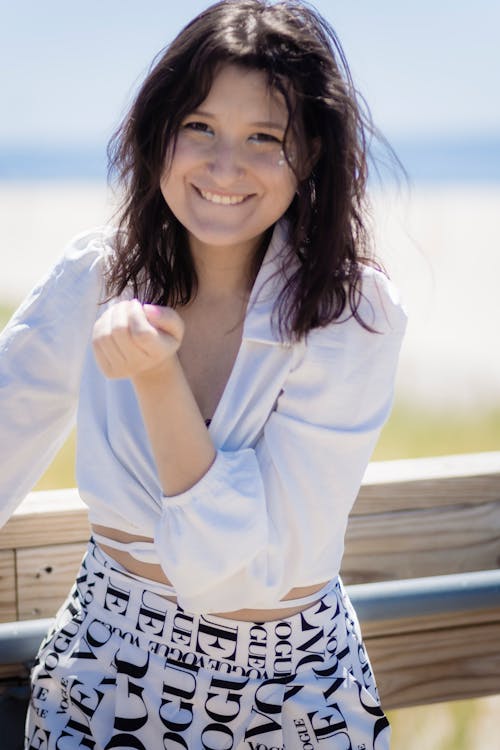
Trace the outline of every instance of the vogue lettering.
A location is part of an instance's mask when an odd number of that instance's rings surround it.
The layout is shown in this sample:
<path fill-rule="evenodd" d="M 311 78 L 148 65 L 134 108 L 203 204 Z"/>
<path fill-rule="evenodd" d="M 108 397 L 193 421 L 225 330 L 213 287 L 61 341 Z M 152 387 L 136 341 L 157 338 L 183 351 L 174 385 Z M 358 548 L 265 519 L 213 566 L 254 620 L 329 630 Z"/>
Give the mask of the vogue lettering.
<path fill-rule="evenodd" d="M 311 736 L 304 720 L 302 719 L 296 719 L 294 723 L 297 729 L 297 734 L 303 750 L 314 750 L 314 746 L 311 741 Z"/>
<path fill-rule="evenodd" d="M 185 613 L 166 599 L 164 605 L 153 592 L 142 590 L 125 595 L 130 582 L 107 577 L 102 566 L 93 574 L 91 560 L 83 577 L 101 616 L 89 617 L 83 604 L 84 592 L 71 595 L 60 626 L 55 628 L 43 645 L 34 672 L 31 706 L 41 725 L 32 724 L 27 745 L 35 750 L 116 749 L 134 748 L 150 750 L 151 727 L 155 725 L 155 744 L 165 750 L 222 749 L 284 750 L 283 733 L 296 738 L 291 747 L 303 750 L 359 750 L 351 735 L 349 712 L 342 710 L 346 700 L 357 709 L 357 721 L 367 721 L 374 744 L 388 725 L 379 704 L 368 659 L 344 610 L 338 591 L 334 589 L 316 606 L 297 617 L 294 631 L 289 620 L 260 623 L 222 623 L 216 619 Z M 95 742 L 94 729 L 108 704 L 114 707 L 114 726 L 103 745 Z M 76 677 L 75 666 L 65 675 L 66 664 L 84 663 L 86 677 Z M 51 695 L 53 674 L 58 674 L 59 694 L 55 705 Z M 41 724 L 49 718 L 57 730 L 48 738 Z"/>
<path fill-rule="evenodd" d="M 136 626 L 139 631 L 149 633 L 160 637 L 163 633 L 166 620 L 166 611 L 158 607 L 154 607 L 152 603 L 157 603 L 160 597 L 150 594 L 150 592 L 143 592 L 142 601 Z"/>
<path fill-rule="evenodd" d="M 130 591 L 124 588 L 121 588 L 110 580 L 107 587 L 104 603 L 104 608 L 109 611 L 124 615 L 126 613 L 130 595 Z"/>
<path fill-rule="evenodd" d="M 236 627 L 224 626 L 219 623 L 210 622 L 205 616 L 201 616 L 198 628 L 197 637 L 196 650 L 203 654 L 209 654 L 214 649 L 217 649 L 219 658 L 223 658 L 230 661 L 234 661 L 236 654 L 236 647 L 238 628 Z"/>

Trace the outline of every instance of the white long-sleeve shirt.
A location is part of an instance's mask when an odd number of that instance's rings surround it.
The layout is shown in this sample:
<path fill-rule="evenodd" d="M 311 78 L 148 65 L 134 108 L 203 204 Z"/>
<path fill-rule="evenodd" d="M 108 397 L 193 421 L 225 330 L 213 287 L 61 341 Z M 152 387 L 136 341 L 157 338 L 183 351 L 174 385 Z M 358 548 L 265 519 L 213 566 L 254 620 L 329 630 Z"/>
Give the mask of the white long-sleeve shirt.
<path fill-rule="evenodd" d="M 145 561 L 159 563 L 174 585 L 180 605 L 193 612 L 228 611 L 244 608 L 272 608 L 291 588 L 312 585 L 336 577 L 340 568 L 347 520 L 373 449 L 391 408 L 396 364 L 407 319 L 392 285 L 380 272 L 365 268 L 360 314 L 377 332 L 366 331 L 347 311 L 342 320 L 311 332 L 305 341 L 283 345 L 271 327 L 271 312 L 281 282 L 272 276 L 285 241 L 283 228 L 278 225 L 255 283 L 245 319 L 241 345 L 231 374 L 209 428 L 217 453 L 216 461 L 193 487 L 174 497 L 164 497 L 135 392 L 129 380 L 108 380 L 97 367 L 90 343 L 93 324 L 109 303 L 100 304 L 104 294 L 103 272 L 108 255 L 113 253 L 114 229 L 106 228 L 82 234 L 71 243 L 61 259 L 18 310 L 0 338 L 0 522 L 1 526 L 43 473 L 77 418 L 77 484 L 92 522 L 154 539 L 153 544 L 135 545 L 135 556 Z"/>

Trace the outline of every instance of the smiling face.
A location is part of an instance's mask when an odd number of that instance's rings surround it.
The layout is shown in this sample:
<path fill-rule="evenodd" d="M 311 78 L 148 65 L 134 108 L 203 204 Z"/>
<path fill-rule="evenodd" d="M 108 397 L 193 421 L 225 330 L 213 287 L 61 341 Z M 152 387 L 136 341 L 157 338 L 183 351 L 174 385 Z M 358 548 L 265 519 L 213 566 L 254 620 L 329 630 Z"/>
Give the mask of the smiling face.
<path fill-rule="evenodd" d="M 174 152 L 169 158 L 160 183 L 163 197 L 173 213 L 186 229 L 191 247 L 256 247 L 262 234 L 284 214 L 294 197 L 297 181 L 284 156 L 283 145 L 288 116 L 286 104 L 282 95 L 269 89 L 265 73 L 233 65 L 225 65 L 216 74 L 208 96 L 181 124 Z M 287 143 L 287 152 L 293 154 L 294 143 Z"/>

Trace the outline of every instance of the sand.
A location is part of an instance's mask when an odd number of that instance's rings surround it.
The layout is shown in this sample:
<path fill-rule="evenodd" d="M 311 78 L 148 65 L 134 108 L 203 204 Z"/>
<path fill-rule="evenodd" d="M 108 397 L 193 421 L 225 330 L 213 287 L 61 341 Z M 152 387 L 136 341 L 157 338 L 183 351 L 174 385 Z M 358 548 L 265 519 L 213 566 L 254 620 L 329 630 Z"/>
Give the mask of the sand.
<path fill-rule="evenodd" d="M 409 322 L 397 384 L 397 398 L 418 405 L 463 409 L 500 407 L 500 305 L 498 289 L 500 274 L 500 186 L 458 185 L 414 188 L 412 192 L 374 192 L 374 215 L 379 252 L 392 277 L 399 286 L 409 313 Z M 17 303 L 58 257 L 71 237 L 82 230 L 105 222 L 111 216 L 113 202 L 104 185 L 96 183 L 6 183 L 0 183 L 0 227 L 2 235 L 0 301 Z"/>

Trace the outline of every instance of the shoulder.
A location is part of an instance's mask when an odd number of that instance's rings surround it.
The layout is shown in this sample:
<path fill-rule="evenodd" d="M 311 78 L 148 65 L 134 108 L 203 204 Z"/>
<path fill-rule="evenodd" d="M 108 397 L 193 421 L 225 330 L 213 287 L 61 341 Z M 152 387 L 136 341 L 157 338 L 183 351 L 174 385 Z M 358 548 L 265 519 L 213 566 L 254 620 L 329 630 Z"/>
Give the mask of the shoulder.
<path fill-rule="evenodd" d="M 381 333 L 400 332 L 406 330 L 407 316 L 398 289 L 384 273 L 372 267 L 363 266 L 361 277 L 359 312 L 361 318 L 368 326 Z"/>
<path fill-rule="evenodd" d="M 110 262 L 115 252 L 117 230 L 113 227 L 105 225 L 85 230 L 71 239 L 64 249 L 58 260 L 41 281 L 38 288 L 34 289 L 35 295 L 41 288 L 49 286 L 59 293 L 64 294 L 74 294 L 74 299 L 80 299 L 89 295 L 96 298 L 104 294 L 106 273 Z"/>
<path fill-rule="evenodd" d="M 60 262 L 76 268 L 83 268 L 87 266 L 91 266 L 96 263 L 105 265 L 114 254 L 118 229 L 111 226 L 105 225 L 85 230 L 76 236 L 67 244 Z"/>
<path fill-rule="evenodd" d="M 70 325 L 76 316 L 94 318 L 105 295 L 105 276 L 108 261 L 114 251 L 116 230 L 106 226 L 88 230 L 77 235 L 69 242 L 56 262 L 37 283 L 23 301 L 12 318 L 12 323 L 17 324 L 22 321 L 32 327 L 36 325 L 39 330 L 56 322 Z"/>
<path fill-rule="evenodd" d="M 406 329 L 407 316 L 397 288 L 383 272 L 371 267 L 363 266 L 357 296 L 357 315 L 360 321 L 354 316 L 348 304 L 341 317 L 326 326 L 312 330 L 308 335 L 305 344 L 307 349 L 319 347 L 351 349 L 357 345 L 364 347 L 370 343 L 380 342 L 380 339 L 401 339 Z"/>

